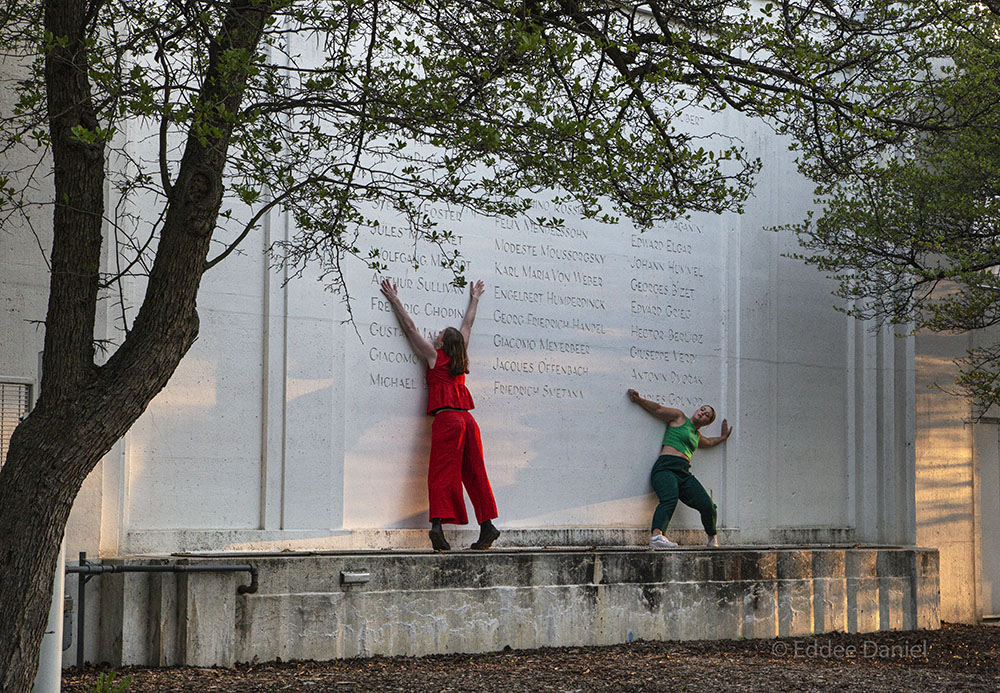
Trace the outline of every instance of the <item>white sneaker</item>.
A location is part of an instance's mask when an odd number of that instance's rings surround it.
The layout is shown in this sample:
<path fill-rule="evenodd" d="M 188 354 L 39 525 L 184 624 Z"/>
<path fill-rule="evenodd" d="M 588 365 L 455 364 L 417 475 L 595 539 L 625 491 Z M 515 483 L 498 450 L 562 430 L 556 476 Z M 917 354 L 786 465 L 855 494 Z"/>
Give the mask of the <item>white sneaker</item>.
<path fill-rule="evenodd" d="M 649 547 L 652 550 L 661 550 L 678 547 L 677 543 L 668 540 L 662 535 L 653 535 L 650 540 Z"/>
<path fill-rule="evenodd" d="M 706 543 L 707 547 L 719 548 L 719 544 L 717 535 L 714 536 L 709 537 Z"/>

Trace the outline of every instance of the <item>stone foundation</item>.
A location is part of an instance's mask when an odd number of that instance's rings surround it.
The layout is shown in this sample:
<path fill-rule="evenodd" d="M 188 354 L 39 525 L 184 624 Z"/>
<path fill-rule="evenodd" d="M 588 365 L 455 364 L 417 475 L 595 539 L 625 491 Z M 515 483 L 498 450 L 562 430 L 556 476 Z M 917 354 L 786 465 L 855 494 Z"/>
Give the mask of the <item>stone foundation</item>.
<path fill-rule="evenodd" d="M 448 553 L 380 551 L 285 554 L 250 554 L 168 559 L 172 561 L 254 564 L 261 572 L 258 593 L 238 596 L 236 587 L 249 581 L 246 573 L 128 574 L 102 576 L 101 658 L 113 664 L 213 666 L 253 660 L 325 659 L 379 655 L 417 655 L 556 646 L 604 645 L 634 640 L 764 638 L 841 631 L 859 632 L 938 628 L 938 551 L 908 547 L 819 548 L 728 547 L 714 550 L 684 548 L 660 553 L 628 548 L 462 551 Z M 168 560 L 131 558 L 115 561 L 132 564 L 161 563 Z"/>

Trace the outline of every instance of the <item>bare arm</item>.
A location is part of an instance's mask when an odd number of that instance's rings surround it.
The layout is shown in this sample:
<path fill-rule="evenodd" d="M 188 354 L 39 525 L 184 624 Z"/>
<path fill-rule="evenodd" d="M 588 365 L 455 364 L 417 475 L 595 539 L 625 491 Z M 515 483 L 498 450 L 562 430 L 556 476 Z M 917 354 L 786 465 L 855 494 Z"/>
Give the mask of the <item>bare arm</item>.
<path fill-rule="evenodd" d="M 397 287 L 388 280 L 382 280 L 381 291 L 388 301 L 399 324 L 412 348 L 416 354 L 427 362 L 429 368 L 433 368 L 436 363 L 437 352 L 433 345 L 419 333 L 413 320 L 401 302 L 398 297 Z"/>
<path fill-rule="evenodd" d="M 475 282 L 471 285 L 469 305 L 466 311 L 460 330 L 464 338 L 467 348 L 470 340 L 471 331 L 476 315 L 479 299 L 484 291 L 484 282 L 480 280 Z"/>
<path fill-rule="evenodd" d="M 683 412 L 679 410 L 661 405 L 653 401 L 644 399 L 633 389 L 628 389 L 627 394 L 632 402 L 637 404 L 650 414 L 659 419 L 668 423 L 679 421 L 683 422 L 685 416 Z"/>
<path fill-rule="evenodd" d="M 714 447 L 724 442 L 731 434 L 733 429 L 728 426 L 727 420 L 723 419 L 721 435 L 716 437 L 706 437 L 699 432 L 699 448 L 709 448 Z"/>

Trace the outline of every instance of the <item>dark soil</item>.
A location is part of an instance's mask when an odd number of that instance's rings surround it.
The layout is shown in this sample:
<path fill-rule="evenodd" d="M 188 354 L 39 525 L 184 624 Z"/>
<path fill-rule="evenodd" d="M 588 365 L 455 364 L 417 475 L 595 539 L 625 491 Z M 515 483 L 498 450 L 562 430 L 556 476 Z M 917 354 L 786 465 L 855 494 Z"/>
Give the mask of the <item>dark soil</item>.
<path fill-rule="evenodd" d="M 857 635 L 837 633 L 809 637 L 760 640 L 672 642 L 641 641 L 606 647 L 575 647 L 508 651 L 488 654 L 356 659 L 324 662 L 276 662 L 239 665 L 233 668 L 122 668 L 117 675 L 133 675 L 130 693 L 153 691 L 202 691 L 229 692 L 274 691 L 304 692 L 337 691 L 361 692 L 530 691 L 580 692 L 587 691 L 782 691 L 920 691 L 1000 691 L 1000 627 L 945 624 L 939 631 L 883 632 Z M 90 691 L 102 669 L 87 667 L 83 672 L 68 670 L 62 681 L 66 693 Z"/>

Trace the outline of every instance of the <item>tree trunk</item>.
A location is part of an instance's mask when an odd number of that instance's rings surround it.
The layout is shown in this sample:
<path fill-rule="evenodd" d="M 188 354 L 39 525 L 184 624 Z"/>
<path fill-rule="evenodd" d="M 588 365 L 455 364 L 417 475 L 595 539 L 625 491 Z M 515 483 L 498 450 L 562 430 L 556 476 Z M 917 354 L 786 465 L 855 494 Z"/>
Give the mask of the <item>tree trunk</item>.
<path fill-rule="evenodd" d="M 194 313 L 185 321 L 178 321 L 173 339 L 148 340 L 151 348 L 144 353 L 143 363 L 119 373 L 103 370 L 72 399 L 64 399 L 54 404 L 43 398 L 33 412 L 14 430 L 4 467 L 0 468 L 0 597 L 0 688 L 4 693 L 30 691 L 35 675 L 38 653 L 49 611 L 53 573 L 66 523 L 75 498 L 83 482 L 104 455 L 144 411 L 149 402 L 162 389 L 197 335 L 197 318 Z"/>
<path fill-rule="evenodd" d="M 100 141 L 85 143 L 72 132 L 78 125 L 94 133 L 98 125 L 91 99 L 86 50 L 88 15 L 100 3 L 83 0 L 46 0 L 45 26 L 60 42 L 45 56 L 55 185 L 52 264 L 40 397 L 36 407 L 14 431 L 0 478 L 0 687 L 4 693 L 26 693 L 32 686 L 51 599 L 51 585 L 61 539 L 75 497 L 87 476 L 165 385 L 199 333 L 196 299 L 222 197 L 222 180 L 231 132 L 246 88 L 246 65 L 233 69 L 228 51 L 254 54 L 272 10 L 268 2 L 234 0 L 208 50 L 209 60 L 199 97 L 208 115 L 203 132 L 190 135 L 170 198 L 144 302 L 129 335 L 104 366 L 95 366 L 93 341 L 102 236 L 104 144 Z"/>
<path fill-rule="evenodd" d="M 0 690 L 18 692 L 31 690 L 38 664 L 38 653 L 48 616 L 52 593 L 52 581 L 63 530 L 72 503 L 57 500 L 43 479 L 29 473 L 23 474 L 14 482 L 8 478 L 0 492 L 0 519 L 5 535 L 0 576 L 0 626 L 4 633 L 0 650 Z"/>
<path fill-rule="evenodd" d="M 12 438 L 6 462 L 0 473 L 0 521 L 3 533 L 0 545 L 0 690 L 14 692 L 29 691 L 33 684 L 40 644 L 47 621 L 52 592 L 52 581 L 62 537 L 74 498 L 93 463 L 85 458 L 68 459 L 62 455 L 86 454 L 86 442 L 74 440 L 74 431 L 54 435 L 55 422 L 36 417 L 32 425 L 20 425 Z"/>

